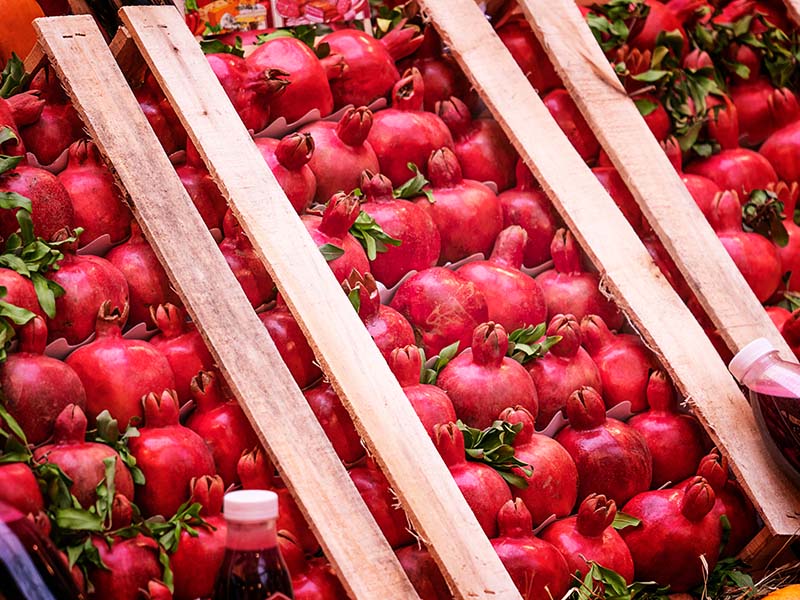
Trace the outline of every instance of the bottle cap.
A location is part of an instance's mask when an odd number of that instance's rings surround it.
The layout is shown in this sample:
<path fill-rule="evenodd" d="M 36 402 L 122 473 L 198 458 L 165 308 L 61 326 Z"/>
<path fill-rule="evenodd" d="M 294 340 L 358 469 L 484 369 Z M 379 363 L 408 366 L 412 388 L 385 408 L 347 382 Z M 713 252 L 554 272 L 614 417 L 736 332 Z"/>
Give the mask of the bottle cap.
<path fill-rule="evenodd" d="M 768 339 L 764 338 L 758 338 L 749 343 L 736 354 L 730 362 L 728 367 L 733 376 L 741 383 L 746 373 L 755 362 L 764 356 L 776 350 Z"/>
<path fill-rule="evenodd" d="M 230 521 L 245 522 L 254 522 L 277 519 L 279 513 L 277 493 L 265 490 L 239 490 L 225 494 L 223 509 L 225 519 Z"/>

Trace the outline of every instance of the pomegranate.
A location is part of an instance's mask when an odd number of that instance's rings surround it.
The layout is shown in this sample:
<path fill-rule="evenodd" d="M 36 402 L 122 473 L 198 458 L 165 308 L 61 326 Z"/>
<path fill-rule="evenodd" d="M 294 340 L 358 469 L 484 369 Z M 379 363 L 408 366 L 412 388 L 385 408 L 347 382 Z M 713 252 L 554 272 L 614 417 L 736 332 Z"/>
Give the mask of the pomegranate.
<path fill-rule="evenodd" d="M 733 190 L 746 198 L 754 189 L 765 189 L 772 183 L 777 181 L 778 177 L 770 162 L 765 156 L 744 148 L 724 150 L 710 157 L 691 163 L 685 168 L 686 172 L 706 177 L 712 180 L 723 190 Z"/>
<path fill-rule="evenodd" d="M 474 283 L 483 294 L 487 301 L 490 319 L 500 324 L 508 331 L 542 323 L 546 318 L 546 309 L 542 292 L 536 281 L 531 277 L 521 272 L 524 251 L 527 241 L 527 234 L 522 227 L 514 225 L 506 228 L 497 237 L 494 248 L 489 260 L 471 262 L 460 267 L 457 271 L 461 276 Z"/>
<path fill-rule="evenodd" d="M 148 583 L 146 592 L 140 589 L 140 597 L 144 600 L 173 600 L 173 595 L 168 586 L 159 580 L 150 580 Z"/>
<path fill-rule="evenodd" d="M 142 86 L 135 90 L 135 96 L 145 116 L 167 154 L 171 154 L 184 147 L 187 140 L 187 135 L 180 121 L 170 103 L 166 98 L 154 76 L 148 72 Z"/>
<path fill-rule="evenodd" d="M 367 460 L 366 465 L 350 469 L 349 474 L 355 486 L 391 547 L 396 548 L 406 545 L 412 542 L 414 538 L 409 528 L 409 524 L 405 513 L 399 506 L 387 479 L 371 460 Z"/>
<path fill-rule="evenodd" d="M 12 96 L 8 99 L 0 98 L 0 129 L 8 127 L 15 136 L 0 145 L 0 150 L 4 154 L 11 156 L 25 156 L 27 150 L 20 134 L 20 127 L 38 121 L 44 106 L 44 101 L 34 92 L 23 92 Z"/>
<path fill-rule="evenodd" d="M 214 367 L 214 361 L 201 336 L 194 325 L 186 321 L 186 316 L 184 310 L 172 304 L 168 304 L 150 308 L 152 321 L 161 332 L 150 339 L 150 343 L 162 354 L 167 358 L 175 378 L 175 388 L 179 398 L 182 402 L 188 400 L 191 380 L 202 370 L 208 370 Z"/>
<path fill-rule="evenodd" d="M 624 317 L 611 300 L 607 299 L 599 289 L 600 279 L 597 274 L 585 271 L 582 267 L 580 253 L 574 238 L 570 232 L 562 228 L 557 231 L 551 243 L 551 252 L 555 267 L 536 276 L 536 280 L 543 292 L 548 314 L 573 314 L 578 321 L 590 314 L 600 315 L 614 330 L 622 326 Z"/>
<path fill-rule="evenodd" d="M 349 193 L 359 186 L 361 174 L 366 170 L 377 172 L 379 167 L 378 158 L 367 139 L 373 120 L 372 112 L 366 107 L 348 109 L 338 123 L 318 121 L 303 128 L 304 132 L 312 136 L 315 149 L 310 161 L 309 166 L 317 181 L 316 201 L 325 202 L 337 192 Z"/>
<path fill-rule="evenodd" d="M 205 442 L 212 454 L 217 474 L 221 477 L 226 488 L 238 482 L 237 465 L 243 452 L 258 445 L 259 439 L 241 408 L 235 399 L 223 392 L 219 374 L 209 371 L 201 371 L 191 382 L 191 396 L 197 406 L 186 421 L 186 426 L 200 436 Z"/>
<path fill-rule="evenodd" d="M 740 131 L 739 116 L 737 106 L 728 95 L 720 96 L 709 95 L 706 99 L 707 109 L 704 133 L 707 138 L 718 143 L 722 150 L 737 150 L 740 145 Z M 691 108 L 695 106 L 690 103 Z"/>
<path fill-rule="evenodd" d="M 586 386 L 591 387 L 601 393 L 602 389 L 601 376 L 594 362 L 587 352 L 581 347 L 582 337 L 579 323 L 572 314 L 553 316 L 547 327 L 546 336 L 557 336 L 561 338 L 543 357 L 530 361 L 526 365 L 538 392 L 539 410 L 537 419 L 545 428 L 559 411 L 563 411 L 570 395 L 576 390 Z"/>
<path fill-rule="evenodd" d="M 789 88 L 775 88 L 766 77 L 751 76 L 748 80 L 737 84 L 731 87 L 731 98 L 736 106 L 739 118 L 740 132 L 740 138 L 742 145 L 750 147 L 759 145 L 774 132 L 795 121 L 800 117 L 800 106 L 794 93 Z"/>
<path fill-rule="evenodd" d="M 516 167 L 516 186 L 499 194 L 498 198 L 503 211 L 503 228 L 518 224 L 526 231 L 527 237 L 523 257 L 523 264 L 531 268 L 550 260 L 550 245 L 558 225 L 558 220 L 545 193 L 539 189 L 530 171 L 521 158 L 517 160 Z"/>
<path fill-rule="evenodd" d="M 43 106 L 39 119 L 21 128 L 20 133 L 27 150 L 35 155 L 40 164 L 47 165 L 52 163 L 72 144 L 81 138 L 84 134 L 84 126 L 73 106 L 69 102 L 61 103 L 46 101 Z"/>
<path fill-rule="evenodd" d="M 678 412 L 678 404 L 674 389 L 663 370 L 656 370 L 651 373 L 647 389 L 647 399 L 650 410 L 633 417 L 626 423 L 643 436 L 651 453 L 653 461 L 653 471 L 652 486 L 658 488 L 669 482 L 678 482 L 692 475 L 695 471 L 704 453 L 705 437 L 702 427 L 694 417 Z"/>
<path fill-rule="evenodd" d="M 291 313 L 283 302 L 282 298 L 279 297 L 278 305 L 273 309 L 258 315 L 270 335 L 286 365 L 301 389 L 309 386 L 321 377 L 322 373 L 317 365 L 313 351 L 307 341 L 304 333 Z"/>
<path fill-rule="evenodd" d="M 0 174 L 0 192 L 14 192 L 30 200 L 31 204 L 35 235 L 49 241 L 60 230 L 65 228 L 74 229 L 75 217 L 68 192 L 56 176 L 45 170 L 19 163 L 14 169 Z M 15 216 L 18 209 L 0 211 L 0 237 L 7 239 L 14 232 L 18 230 L 19 226 Z"/>
<path fill-rule="evenodd" d="M 595 167 L 592 171 L 622 212 L 626 219 L 637 232 L 642 231 L 644 219 L 638 204 L 619 174 L 616 168 L 612 166 L 606 167 Z"/>
<path fill-rule="evenodd" d="M 112 306 L 110 302 L 104 302 L 97 315 L 96 337 L 93 341 L 71 353 L 65 362 L 75 371 L 82 382 L 87 394 L 86 408 L 91 422 L 106 408 L 124 429 L 134 417 L 141 418 L 143 414 L 141 400 L 143 396 L 154 391 L 174 388 L 174 376 L 167 360 L 155 347 L 145 341 L 124 339 L 121 334 L 121 328 L 127 317 L 127 305 L 120 309 Z"/>
<path fill-rule="evenodd" d="M 85 441 L 87 425 L 87 419 L 82 409 L 74 404 L 69 404 L 61 412 L 56 420 L 52 442 L 36 449 L 34 456 L 37 461 L 57 465 L 72 482 L 70 492 L 85 509 L 95 504 L 97 497 L 96 487 L 105 479 L 105 468 L 104 461 L 109 458 L 115 458 L 114 485 L 116 492 L 131 500 L 134 496 L 134 484 L 131 474 L 115 450 L 105 444 Z"/>
<path fill-rule="evenodd" d="M 520 15 L 506 21 L 497 30 L 497 34 L 532 85 L 538 93 L 545 94 L 556 87 L 562 87 L 562 83 L 555 71 L 546 53 L 537 40 L 524 16 Z"/>
<path fill-rule="evenodd" d="M 703 214 L 708 218 L 714 198 L 718 193 L 722 191 L 718 185 L 712 180 L 704 176 L 683 172 L 681 150 L 676 138 L 670 137 L 662 144 L 690 194 L 693 198 Z"/>
<path fill-rule="evenodd" d="M 88 577 L 94 588 L 94 592 L 89 595 L 90 600 L 99 600 L 110 598 L 117 600 L 139 600 L 142 589 L 147 589 L 149 580 L 159 580 L 161 576 L 161 569 L 159 565 L 159 546 L 155 539 L 138 534 L 130 538 L 115 537 L 110 541 L 104 536 L 95 536 L 92 541 L 105 568 L 96 567 L 89 570 Z"/>
<path fill-rule="evenodd" d="M 780 284 L 782 272 L 780 257 L 775 245 L 768 239 L 760 234 L 743 231 L 740 203 L 739 198 L 735 192 L 726 191 L 717 196 L 712 207 L 710 222 L 721 242 L 760 302 L 768 301 Z"/>
<path fill-rule="evenodd" d="M 45 504 L 36 477 L 29 466 L 21 462 L 13 462 L 0 465 L 0 501 L 9 505 L 25 515 L 33 515 L 35 519 L 44 514 Z"/>
<path fill-rule="evenodd" d="M 634 566 L 630 551 L 620 535 L 612 526 L 617 510 L 615 502 L 602 495 L 591 494 L 580 505 L 578 515 L 557 521 L 546 528 L 541 534 L 542 539 L 550 543 L 559 550 L 567 563 L 570 573 L 577 573 L 580 578 L 584 577 L 589 569 L 589 560 L 620 574 L 630 585 L 634 580 Z"/>
<path fill-rule="evenodd" d="M 412 163 L 426 173 L 428 160 L 432 152 L 444 147 L 453 150 L 454 146 L 453 139 L 446 125 L 437 115 L 423 111 L 424 85 L 421 74 L 413 67 L 394 85 L 392 108 L 380 111 L 373 116 L 373 122 L 367 140 L 377 155 L 381 172 L 389 178 L 394 186 L 399 186 L 407 180 L 411 174 L 407 163 Z"/>
<path fill-rule="evenodd" d="M 48 321 L 49 339 L 54 340 L 63 337 L 71 344 L 77 344 L 85 340 L 94 332 L 97 319 L 97 313 L 103 303 L 107 301 L 118 307 L 127 304 L 129 300 L 128 286 L 124 274 L 107 260 L 96 256 L 75 254 L 75 243 L 61 246 L 65 258 L 59 263 L 59 269 L 48 272 L 46 277 L 63 288 L 66 292 L 55 300 L 56 315 Z M 55 235 L 56 239 L 63 239 L 67 234 L 63 231 Z"/>
<path fill-rule="evenodd" d="M 159 394 L 150 392 L 143 400 L 144 410 L 144 426 L 140 428 L 140 436 L 130 439 L 129 447 L 145 477 L 145 484 L 136 490 L 136 503 L 146 517 L 161 515 L 168 518 L 174 514 L 180 505 L 189 498 L 189 484 L 193 478 L 215 474 L 214 461 L 211 451 L 198 434 L 179 423 L 178 402 L 174 391 L 166 390 Z"/>
<path fill-rule="evenodd" d="M 208 229 L 221 228 L 223 218 L 227 209 L 227 203 L 214 180 L 209 173 L 202 158 L 197 151 L 191 141 L 187 140 L 186 147 L 186 158 L 184 163 L 176 167 L 175 169 L 183 185 L 201 216 Z"/>
<path fill-rule="evenodd" d="M 380 39 L 356 29 L 340 29 L 323 37 L 320 43 L 327 43 L 332 53 L 343 56 L 346 65 L 340 77 L 333 79 L 330 84 L 335 106 L 342 107 L 351 104 L 355 106 L 366 106 L 376 99 L 386 95 L 400 78 L 395 61 L 414 52 L 422 42 L 423 38 L 415 27 L 403 27 L 406 23 L 402 22 Z"/>
<path fill-rule="evenodd" d="M 10 269 L 0 267 L 0 287 L 5 288 L 6 293 L 2 298 L 3 301 L 13 305 L 27 310 L 44 319 L 45 314 L 39 303 L 36 291 L 31 280 Z"/>
<path fill-rule="evenodd" d="M 86 393 L 80 379 L 70 366 L 59 360 L 44 356 L 47 337 L 46 327 L 41 317 L 36 317 L 21 329 L 19 348 L 0 364 L 0 384 L 3 405 L 24 431 L 29 443 L 36 445 L 45 441 L 51 434 L 57 418 L 62 409 L 71 403 L 85 409 L 86 403 Z"/>
<path fill-rule="evenodd" d="M 179 304 L 178 296 L 171 287 L 168 277 L 157 256 L 143 236 L 138 224 L 134 221 L 131 225 L 131 237 L 124 243 L 110 250 L 104 258 L 122 272 L 128 283 L 130 311 L 130 324 L 149 322 L 150 316 L 149 311 L 150 307 L 168 303 Z"/>
<path fill-rule="evenodd" d="M 327 559 L 321 557 L 306 559 L 302 549 L 294 538 L 285 531 L 280 531 L 278 538 L 279 546 L 292 578 L 292 589 L 295 600 L 338 600 L 347 596 Z"/>
<path fill-rule="evenodd" d="M 192 535 L 185 529 L 181 529 L 177 543 L 177 547 L 170 557 L 170 565 L 173 573 L 174 595 L 175 600 L 191 600 L 213 596 L 216 577 L 221 567 L 225 553 L 227 529 L 225 520 L 221 514 L 224 488 L 222 479 L 218 476 L 207 476 L 192 479 L 189 485 L 191 492 L 190 502 L 201 504 L 200 516 L 206 524 L 192 527 L 197 535 Z"/>
<path fill-rule="evenodd" d="M 434 385 L 420 383 L 420 376 L 423 365 L 419 349 L 412 344 L 401 348 L 396 348 L 387 359 L 390 368 L 397 379 L 413 408 L 429 435 L 433 436 L 434 426 L 456 421 L 456 414 L 452 402 L 446 393 L 440 388 Z"/>
<path fill-rule="evenodd" d="M 782 247 L 777 247 L 783 273 L 791 273 L 786 287 L 791 291 L 800 291 L 800 227 L 793 221 L 798 198 L 800 194 L 800 184 L 796 182 L 787 183 L 780 182 L 769 189 L 774 192 L 779 201 L 783 203 L 783 213 L 784 217 L 782 222 L 788 236 L 788 243 Z"/>
<path fill-rule="evenodd" d="M 440 267 L 435 267 L 418 272 L 399 286 L 390 305 L 397 310 L 411 323 L 418 341 L 428 356 L 437 355 L 444 347 L 458 340 L 462 348 L 469 344 L 473 329 L 479 324 L 488 320 L 488 310 L 485 298 L 476 285 L 454 272 Z"/>
<path fill-rule="evenodd" d="M 265 267 L 257 255 L 252 245 L 243 230 L 239 228 L 238 223 L 232 235 L 227 235 L 219 245 L 220 250 L 228 265 L 239 283 L 252 306 L 256 308 L 271 300 L 275 294 L 275 286 Z"/>
<path fill-rule="evenodd" d="M 555 89 L 543 97 L 544 104 L 581 157 L 585 161 L 590 163 L 596 160 L 600 147 L 599 143 L 568 92 L 564 89 Z"/>
<path fill-rule="evenodd" d="M 655 368 L 654 359 L 637 335 L 611 332 L 602 318 L 595 315 L 589 315 L 581 321 L 581 332 L 584 346 L 597 367 L 602 383 L 602 389 L 608 408 L 629 400 L 633 412 L 640 412 L 647 409 L 647 389 L 650 370 Z"/>
<path fill-rule="evenodd" d="M 329 201 L 322 217 L 308 214 L 302 217 L 303 223 L 314 241 L 319 247 L 332 246 L 342 252 L 338 256 L 327 262 L 337 280 L 341 282 L 347 278 L 354 269 L 360 273 L 369 273 L 369 264 L 365 251 L 361 245 L 349 232 L 350 227 L 354 224 L 360 211 L 358 198 L 355 194 L 337 193 Z"/>
<path fill-rule="evenodd" d="M 774 168 L 781 180 L 789 182 L 800 180 L 800 160 L 796 151 L 800 148 L 800 119 L 787 125 L 770 135 L 759 150 L 760 154 L 767 159 Z"/>
<path fill-rule="evenodd" d="M 347 465 L 355 464 L 365 456 L 365 450 L 360 437 L 347 411 L 333 388 L 329 383 L 322 382 L 302 392 L 332 445 L 338 457 Z"/>
<path fill-rule="evenodd" d="M 421 600 L 449 600 L 453 597 L 434 559 L 428 551 L 415 543 L 397 550 L 396 554 L 399 561 Z"/>
<path fill-rule="evenodd" d="M 637 431 L 618 420 L 606 417 L 603 400 L 599 393 L 587 386 L 571 394 L 566 407 L 569 425 L 560 431 L 555 438 L 567 451 L 576 463 L 579 479 L 578 497 L 585 497 L 591 493 L 603 494 L 620 505 L 637 494 L 649 489 L 652 477 L 652 458 L 643 436 Z"/>
<path fill-rule="evenodd" d="M 466 461 L 463 435 L 455 423 L 435 425 L 433 439 L 438 450 L 466 501 L 486 535 L 491 538 L 497 535 L 497 517 L 502 506 L 511 500 L 511 493 L 504 479 L 492 468 L 482 463 Z"/>
<path fill-rule="evenodd" d="M 709 571 L 713 570 L 718 558 L 721 539 L 721 529 L 717 513 L 713 510 L 715 503 L 714 491 L 705 479 L 696 476 L 685 489 L 668 489 L 645 492 L 634 497 L 623 508 L 624 512 L 641 520 L 641 525 L 624 529 L 621 534 L 631 552 L 634 562 L 636 579 L 640 581 L 655 581 L 663 585 L 669 585 L 672 592 L 685 592 L 704 581 L 704 561 Z M 706 559 L 701 562 L 701 555 Z"/>
<path fill-rule="evenodd" d="M 630 45 L 641 50 L 651 50 L 655 48 L 658 36 L 663 32 L 677 32 L 683 40 L 682 49 L 682 55 L 688 51 L 688 42 L 686 34 L 683 28 L 685 21 L 690 18 L 696 9 L 703 6 L 703 0 L 681 3 L 680 10 L 676 10 L 674 6 L 669 4 L 663 4 L 657 0 L 645 0 L 645 4 L 650 8 L 643 26 L 636 35 L 628 39 Z"/>
<path fill-rule="evenodd" d="M 432 153 L 427 163 L 433 198 L 433 203 L 423 196 L 415 202 L 431 215 L 439 231 L 441 240 L 440 264 L 456 261 L 476 253 L 489 254 L 498 235 L 502 229 L 503 217 L 502 208 L 496 194 L 484 184 L 470 179 L 463 179 L 461 169 L 455 154 L 447 148 L 442 148 Z"/>
<path fill-rule="evenodd" d="M 287 197 L 297 213 L 301 214 L 311 203 L 318 191 L 318 181 L 310 165 L 310 161 L 318 151 L 313 138 L 307 134 L 295 133 L 287 136 L 279 141 L 271 138 L 256 138 L 255 143 Z M 331 198 L 329 194 L 320 200 L 324 202 Z"/>
<path fill-rule="evenodd" d="M 521 467 L 514 467 L 513 472 L 527 482 L 527 488 L 512 488 L 513 497 L 521 498 L 530 512 L 534 526 L 538 526 L 551 516 L 564 517 L 570 514 L 576 502 L 578 487 L 578 474 L 576 465 L 570 455 L 558 442 L 547 436 L 535 433 L 533 415 L 522 406 L 505 409 L 498 417 L 502 421 L 523 425 L 514 441 L 514 457 L 527 464 L 533 472 L 529 476 Z"/>
<path fill-rule="evenodd" d="M 571 578 L 567 563 L 557 548 L 545 541 L 533 536 L 531 516 L 523 502 L 518 498 L 506 502 L 501 508 L 497 517 L 499 535 L 491 543 L 521 594 L 525 600 L 549 600 L 563 597 L 570 586 Z"/>
<path fill-rule="evenodd" d="M 282 117 L 289 123 L 295 122 L 313 110 L 319 110 L 321 118 L 329 115 L 333 109 L 333 98 L 325 69 L 311 48 L 299 39 L 287 36 L 274 38 L 260 45 L 247 57 L 246 61 L 251 70 L 258 72 L 268 72 L 274 68 L 287 74 L 288 85 L 283 93 L 270 100 L 270 116 L 274 119 Z"/>
<path fill-rule="evenodd" d="M 96 146 L 91 141 L 79 140 L 69 147 L 69 161 L 66 169 L 59 174 L 58 178 L 69 194 L 75 215 L 75 225 L 84 229 L 82 236 L 83 242 L 89 242 L 107 234 L 113 244 L 121 242 L 130 234 L 131 213 L 111 173 L 102 161 Z"/>

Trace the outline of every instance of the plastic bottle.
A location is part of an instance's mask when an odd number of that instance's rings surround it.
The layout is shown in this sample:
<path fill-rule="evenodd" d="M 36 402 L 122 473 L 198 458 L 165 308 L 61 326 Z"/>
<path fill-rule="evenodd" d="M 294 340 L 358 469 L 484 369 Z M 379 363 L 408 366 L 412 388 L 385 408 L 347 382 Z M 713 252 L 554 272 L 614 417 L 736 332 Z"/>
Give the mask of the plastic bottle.
<path fill-rule="evenodd" d="M 42 535 L 35 524 L 16 509 L 0 501 L 0 600 L 77 600 L 85 598 L 79 591 L 66 565 L 65 559 L 61 558 L 49 539 Z"/>
<path fill-rule="evenodd" d="M 800 365 L 782 360 L 777 351 L 767 339 L 759 338 L 750 343 L 738 352 L 729 365 L 729 369 L 736 379 L 749 390 L 750 402 L 755 418 L 769 451 L 775 462 L 800 486 Z"/>
<path fill-rule="evenodd" d="M 278 547 L 276 522 L 278 515 L 278 496 L 274 492 L 262 490 L 243 490 L 227 493 L 224 498 L 223 510 L 227 525 L 226 554 L 217 581 L 214 600 L 285 600 L 294 598 L 290 575 Z"/>

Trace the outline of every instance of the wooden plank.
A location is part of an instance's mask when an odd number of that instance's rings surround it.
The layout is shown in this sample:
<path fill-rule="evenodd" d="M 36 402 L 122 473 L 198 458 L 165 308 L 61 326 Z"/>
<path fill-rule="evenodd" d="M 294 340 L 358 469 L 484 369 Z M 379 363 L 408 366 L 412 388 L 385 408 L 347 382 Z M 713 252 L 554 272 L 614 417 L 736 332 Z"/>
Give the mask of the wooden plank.
<path fill-rule="evenodd" d="M 787 554 L 788 546 L 800 532 L 795 532 L 795 536 L 778 536 L 772 535 L 767 528 L 761 530 L 739 554 L 738 557 L 750 566 L 753 572 L 762 572 L 772 567 L 796 561 L 796 557 L 792 557 L 790 549 Z"/>
<path fill-rule="evenodd" d="M 800 0 L 784 0 L 787 10 L 789 16 L 795 25 L 800 25 Z"/>
<path fill-rule="evenodd" d="M 142 228 L 263 443 L 307 517 L 352 598 L 417 598 L 393 553 L 375 523 L 267 333 L 248 302 L 148 124 L 91 16 L 74 16 L 35 21 L 43 47 L 94 140 L 129 195 L 130 203 Z"/>
<path fill-rule="evenodd" d="M 421 4 L 471 81 L 539 182 L 601 275 L 605 286 L 670 374 L 682 393 L 692 401 L 698 417 L 714 440 L 727 455 L 738 477 L 773 532 L 793 532 L 797 525 L 793 515 L 800 507 L 800 495 L 777 470 L 765 450 L 747 402 L 700 326 L 654 265 L 643 245 L 604 189 L 577 154 L 475 4 L 458 0 L 422 0 Z"/>
<path fill-rule="evenodd" d="M 139 51 L 125 27 L 120 27 L 116 33 L 109 46 L 111 52 L 128 82 L 135 84 L 143 80 L 147 67 Z"/>
<path fill-rule="evenodd" d="M 28 74 L 32 74 L 36 73 L 46 60 L 46 58 L 40 44 L 37 41 L 24 61 L 25 72 Z"/>
<path fill-rule="evenodd" d="M 209 66 L 198 45 L 176 11 L 164 8 L 127 7 L 122 10 L 123 19 L 154 75 L 158 79 L 186 129 L 311 344 L 322 367 L 351 415 L 369 450 L 386 475 L 415 528 L 434 554 L 457 597 L 520 598 L 518 593 L 394 377 L 309 235 L 269 170 Z"/>

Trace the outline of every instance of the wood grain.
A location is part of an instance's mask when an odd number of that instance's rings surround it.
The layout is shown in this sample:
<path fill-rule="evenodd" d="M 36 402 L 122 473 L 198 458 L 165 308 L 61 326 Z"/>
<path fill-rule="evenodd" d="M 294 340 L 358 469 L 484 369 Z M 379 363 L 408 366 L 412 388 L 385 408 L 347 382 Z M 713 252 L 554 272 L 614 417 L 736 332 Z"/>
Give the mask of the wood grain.
<path fill-rule="evenodd" d="M 800 0 L 784 0 L 787 10 L 789 16 L 796 25 L 800 25 Z"/>
<path fill-rule="evenodd" d="M 798 526 L 793 514 L 800 508 L 800 495 L 777 470 L 765 450 L 747 402 L 700 326 L 655 266 L 645 248 L 607 193 L 572 147 L 475 4 L 458 0 L 422 0 L 421 5 L 493 114 L 532 171 L 602 277 L 603 283 L 649 347 L 654 351 L 681 391 L 694 405 L 698 417 L 714 440 L 728 456 L 737 475 L 773 532 L 791 532 Z M 567 31 L 558 41 L 573 41 Z M 601 103 L 602 108 L 610 109 L 609 102 Z"/>
<path fill-rule="evenodd" d="M 133 85 L 136 85 L 143 80 L 147 69 L 147 65 L 142 58 L 139 51 L 125 27 L 120 27 L 117 31 L 109 46 L 110 50 L 127 81 Z"/>
<path fill-rule="evenodd" d="M 497 557 L 401 389 L 300 220 L 283 193 L 223 91 L 196 42 L 174 9 L 129 7 L 122 10 L 124 22 L 190 136 L 310 342 L 323 369 L 351 415 L 372 456 L 382 468 L 417 532 L 431 549 L 457 597 L 519 598 L 519 593 Z"/>
<path fill-rule="evenodd" d="M 35 24 L 43 47 L 94 140 L 129 196 L 129 201 L 142 228 L 255 429 L 311 523 L 326 552 L 339 571 L 350 594 L 356 599 L 393 598 L 417 598 L 393 553 L 375 523 L 267 333 L 232 274 L 141 111 L 92 18 L 87 15 L 37 20 Z"/>

